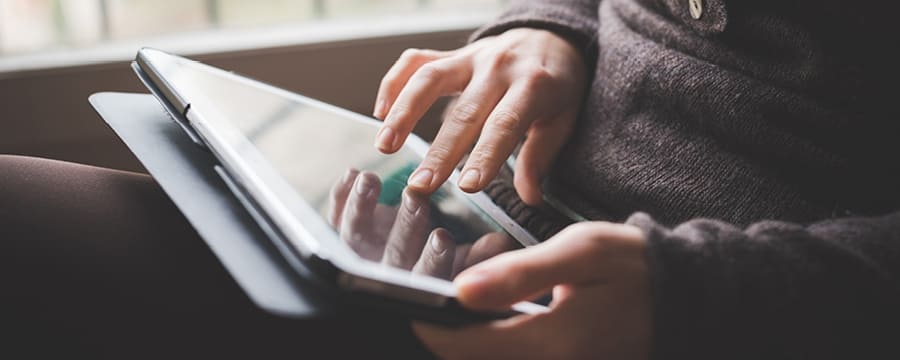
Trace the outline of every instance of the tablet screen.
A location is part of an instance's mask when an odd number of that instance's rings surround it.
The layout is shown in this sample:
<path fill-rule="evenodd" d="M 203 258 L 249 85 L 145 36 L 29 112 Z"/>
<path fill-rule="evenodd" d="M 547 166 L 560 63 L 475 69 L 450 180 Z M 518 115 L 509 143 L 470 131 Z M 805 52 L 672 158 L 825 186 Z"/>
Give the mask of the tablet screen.
<path fill-rule="evenodd" d="M 383 155 L 373 145 L 379 122 L 299 96 L 286 96 L 283 92 L 248 81 L 235 81 L 234 76 L 195 62 L 174 58 L 178 60 L 160 71 L 192 106 L 215 107 L 209 113 L 238 130 L 264 159 L 319 216 L 334 232 L 323 241 L 338 242 L 341 248 L 366 261 L 449 280 L 465 268 L 499 253 L 520 247 L 519 243 L 466 195 L 449 182 L 433 194 L 426 196 L 406 190 L 406 181 L 421 159 L 421 150 L 407 145 L 395 154 Z"/>

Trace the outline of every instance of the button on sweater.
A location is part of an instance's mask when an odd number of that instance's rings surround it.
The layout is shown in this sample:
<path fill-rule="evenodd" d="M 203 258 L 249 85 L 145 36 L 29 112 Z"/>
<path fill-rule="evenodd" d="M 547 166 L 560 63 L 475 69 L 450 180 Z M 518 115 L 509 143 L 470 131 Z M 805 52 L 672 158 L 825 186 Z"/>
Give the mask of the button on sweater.
<path fill-rule="evenodd" d="M 844 1 L 636 0 L 512 0 L 506 13 L 474 34 L 473 39 L 495 35 L 519 26 L 551 30 L 576 45 L 594 74 L 576 128 L 546 184 L 550 194 L 587 219 L 625 222 L 642 227 L 648 238 L 654 302 L 654 356 L 658 358 L 863 358 L 900 356 L 893 343 L 900 333 L 900 118 L 896 103 L 900 46 L 891 2 L 848 3 Z M 544 239 L 566 225 L 561 217 L 546 209 L 529 208 L 519 200 L 506 177 L 498 178 L 486 191 L 524 225 Z"/>

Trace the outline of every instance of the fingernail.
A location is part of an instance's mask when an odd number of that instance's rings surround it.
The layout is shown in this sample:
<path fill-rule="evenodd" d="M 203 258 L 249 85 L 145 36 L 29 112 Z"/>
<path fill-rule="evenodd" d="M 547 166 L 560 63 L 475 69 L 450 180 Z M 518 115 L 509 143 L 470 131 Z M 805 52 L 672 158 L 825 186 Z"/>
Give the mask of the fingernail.
<path fill-rule="evenodd" d="M 408 185 L 414 187 L 422 189 L 429 187 L 433 179 L 434 174 L 432 170 L 428 169 L 419 169 L 409 178 Z"/>
<path fill-rule="evenodd" d="M 435 254 L 440 255 L 444 253 L 447 249 L 447 247 L 437 234 L 436 232 L 431 233 L 431 238 L 429 242 Z"/>
<path fill-rule="evenodd" d="M 355 188 L 357 193 L 362 196 L 368 197 L 371 193 L 373 189 L 367 176 L 360 175 L 357 179 Z"/>
<path fill-rule="evenodd" d="M 418 215 L 420 208 L 420 202 L 406 191 L 403 191 L 402 196 L 404 206 L 408 212 L 415 216 Z"/>
<path fill-rule="evenodd" d="M 385 126 L 379 132 L 376 138 L 377 140 L 376 147 L 383 151 L 389 151 L 393 150 L 396 136 L 393 130 L 389 127 Z"/>
<path fill-rule="evenodd" d="M 481 179 L 481 175 L 479 170 L 475 169 L 469 169 L 464 172 L 457 185 L 464 190 L 473 191 L 478 188 Z"/>
<path fill-rule="evenodd" d="M 348 169 L 341 181 L 343 184 L 347 184 L 352 178 L 356 176 L 358 172 L 356 169 L 351 168 L 349 169 Z"/>
<path fill-rule="evenodd" d="M 386 103 L 387 102 L 383 99 L 378 99 L 380 100 L 377 100 L 375 109 L 373 114 L 375 118 L 383 120 Z"/>

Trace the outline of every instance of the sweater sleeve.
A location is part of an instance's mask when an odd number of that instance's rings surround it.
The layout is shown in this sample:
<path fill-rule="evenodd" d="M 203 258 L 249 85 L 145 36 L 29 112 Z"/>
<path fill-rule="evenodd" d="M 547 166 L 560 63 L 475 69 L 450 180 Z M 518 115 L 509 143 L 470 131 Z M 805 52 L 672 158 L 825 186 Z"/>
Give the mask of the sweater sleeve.
<path fill-rule="evenodd" d="M 542 29 L 551 31 L 566 39 L 582 52 L 585 57 L 587 64 L 592 64 L 597 55 L 597 44 L 596 37 L 598 29 L 598 13 L 600 0 L 512 0 L 506 10 L 499 18 L 476 31 L 471 37 L 472 41 L 485 37 L 497 35 L 513 28 L 525 27 Z"/>
<path fill-rule="evenodd" d="M 743 230 L 721 222 L 710 220 L 693 220 L 670 230 L 653 221 L 648 215 L 637 213 L 627 221 L 643 229 L 648 236 L 655 324 L 653 358 L 678 358 L 707 359 L 738 358 L 758 359 L 765 358 L 900 358 L 900 347 L 895 345 L 900 336 L 900 212 L 876 218 L 851 218 L 830 220 L 806 226 L 770 221 L 756 223 Z"/>

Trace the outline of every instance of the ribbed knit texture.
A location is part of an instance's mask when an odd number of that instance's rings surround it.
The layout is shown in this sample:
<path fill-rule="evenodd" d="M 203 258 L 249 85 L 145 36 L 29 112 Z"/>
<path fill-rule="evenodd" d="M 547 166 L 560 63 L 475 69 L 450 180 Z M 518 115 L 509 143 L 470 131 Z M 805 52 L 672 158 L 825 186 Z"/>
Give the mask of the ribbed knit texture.
<path fill-rule="evenodd" d="M 573 222 L 558 211 L 549 206 L 533 207 L 526 205 L 520 198 L 512 185 L 512 171 L 504 166 L 496 177 L 483 191 L 512 218 L 519 224 L 540 240 L 545 240 Z"/>
<path fill-rule="evenodd" d="M 704 0 L 703 16 L 693 20 L 686 0 L 518 0 L 497 21 L 476 32 L 473 39 L 494 35 L 518 26 L 552 30 L 579 47 L 595 74 L 573 137 L 559 157 L 549 184 L 554 194 L 589 219 L 632 222 L 646 231 L 650 244 L 648 256 L 652 269 L 655 329 L 653 350 L 656 358 L 900 358 L 900 349 L 889 345 L 900 333 L 900 172 L 900 111 L 896 100 L 900 49 L 892 2 Z M 523 207 L 508 183 L 498 179 L 491 189 L 497 203 L 508 209 Z M 528 227 L 541 229 L 541 216 L 531 212 Z M 560 227 L 550 218 L 544 229 Z"/>

